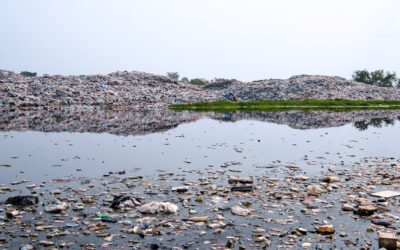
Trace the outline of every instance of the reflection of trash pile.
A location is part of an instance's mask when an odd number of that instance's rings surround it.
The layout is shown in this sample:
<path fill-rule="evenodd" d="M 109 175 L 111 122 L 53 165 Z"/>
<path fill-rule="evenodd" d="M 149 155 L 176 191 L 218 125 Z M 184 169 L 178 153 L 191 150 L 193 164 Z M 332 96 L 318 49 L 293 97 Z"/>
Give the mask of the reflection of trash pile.
<path fill-rule="evenodd" d="M 271 112 L 242 112 L 220 113 L 210 113 L 209 116 L 214 119 L 229 121 L 250 120 L 265 121 L 280 124 L 284 124 L 296 129 L 303 129 L 322 128 L 342 126 L 348 124 L 353 123 L 356 128 L 360 130 L 366 130 L 369 126 L 376 127 L 380 127 L 383 125 L 387 125 L 394 124 L 395 120 L 400 120 L 400 110 L 383 110 L 379 111 L 373 110 L 365 110 L 363 111 L 351 111 L 345 112 L 323 111 L 313 111 L 305 112 L 301 111 Z"/>
<path fill-rule="evenodd" d="M 0 131 L 23 130 L 30 130 L 48 132 L 81 132 L 110 133 L 120 135 L 136 135 L 166 131 L 184 123 L 192 122 L 204 117 L 225 121 L 254 120 L 270 122 L 280 124 L 284 124 L 296 129 L 306 129 L 332 127 L 342 126 L 348 124 L 353 123 L 356 128 L 360 130 L 364 130 L 371 126 L 376 127 L 392 124 L 400 118 L 400 111 L 395 110 L 375 111 L 371 110 L 367 111 L 336 112 L 320 111 L 305 112 L 301 111 L 273 112 L 242 112 L 220 113 L 201 113 L 185 111 L 181 112 L 170 111 L 167 107 L 149 106 L 140 107 L 130 107 L 126 109 L 116 110 L 109 110 L 101 108 L 82 106 L 77 106 L 54 108 L 32 108 L 24 110 L 15 109 L 4 113 L 0 117 Z"/>
<path fill-rule="evenodd" d="M 115 110 L 97 109 L 92 107 L 72 106 L 73 107 L 55 108 L 51 109 L 37 108 L 26 110 L 16 110 L 5 113 L 0 117 L 0 131 L 21 130 L 31 130 L 47 132 L 84 132 L 107 133 L 122 135 L 137 135 L 165 131 L 175 127 L 182 123 L 192 122 L 205 115 L 200 113 L 182 112 L 175 112 L 167 108 L 141 107 L 132 107 L 128 109 L 120 110 Z"/>

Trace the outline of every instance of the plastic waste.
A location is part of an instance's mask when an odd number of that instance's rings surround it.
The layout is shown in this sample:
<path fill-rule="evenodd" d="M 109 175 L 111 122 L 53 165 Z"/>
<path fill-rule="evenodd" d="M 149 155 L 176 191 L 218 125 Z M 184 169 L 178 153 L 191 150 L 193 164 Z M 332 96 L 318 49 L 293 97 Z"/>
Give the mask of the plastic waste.
<path fill-rule="evenodd" d="M 60 202 L 59 201 L 52 203 L 45 207 L 44 211 L 48 213 L 60 213 L 68 208 L 68 204 L 64 202 Z"/>
<path fill-rule="evenodd" d="M 373 223 L 373 224 L 385 226 L 390 226 L 391 224 L 392 223 L 388 221 L 376 220 L 375 220 L 371 222 Z"/>
<path fill-rule="evenodd" d="M 114 198 L 110 207 L 113 208 L 117 208 L 120 204 L 121 203 L 130 199 L 132 198 L 129 196 L 119 196 Z"/>
<path fill-rule="evenodd" d="M 16 196 L 10 197 L 4 202 L 7 204 L 11 204 L 15 206 L 22 207 L 33 205 L 37 204 L 39 202 L 39 198 L 36 196 L 28 195 L 26 196 Z"/>
<path fill-rule="evenodd" d="M 252 210 L 250 209 L 242 208 L 238 206 L 233 206 L 231 210 L 232 214 L 242 216 L 246 216 L 250 214 Z"/>
<path fill-rule="evenodd" d="M 118 222 L 118 219 L 114 218 L 107 217 L 103 217 L 100 219 L 104 222 L 109 222 L 114 223 Z"/>
<path fill-rule="evenodd" d="M 152 202 L 143 205 L 140 207 L 139 208 L 139 212 L 147 214 L 154 214 L 161 213 L 170 214 L 174 214 L 178 212 L 179 210 L 178 206 L 175 205 L 175 204 L 168 202 Z"/>
<path fill-rule="evenodd" d="M 110 216 L 109 214 L 97 214 L 96 217 L 99 218 L 106 218 Z"/>

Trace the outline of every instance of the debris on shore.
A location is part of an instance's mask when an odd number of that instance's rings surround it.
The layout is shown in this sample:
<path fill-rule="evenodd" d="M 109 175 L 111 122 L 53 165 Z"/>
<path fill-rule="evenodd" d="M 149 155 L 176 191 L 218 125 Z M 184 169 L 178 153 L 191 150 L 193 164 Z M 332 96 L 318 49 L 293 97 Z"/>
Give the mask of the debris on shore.
<path fill-rule="evenodd" d="M 277 179 L 273 170 L 266 167 L 267 173 L 256 177 L 241 175 L 232 176 L 224 171 L 216 171 L 212 167 L 206 168 L 207 175 L 203 176 L 203 171 L 192 171 L 184 170 L 180 173 L 161 173 L 157 176 L 128 176 L 125 171 L 105 173 L 102 178 L 93 178 L 84 182 L 79 178 L 68 176 L 68 181 L 46 181 L 32 190 L 30 195 L 14 195 L 15 191 L 3 189 L 5 199 L 1 210 L 5 215 L 0 217 L 2 226 L 0 245 L 7 248 L 31 249 L 45 247 L 82 247 L 88 249 L 105 247 L 126 248 L 160 248 L 167 247 L 188 248 L 196 246 L 200 248 L 261 248 L 265 247 L 284 248 L 312 248 L 323 249 L 335 246 L 368 249 L 374 246 L 397 249 L 396 228 L 400 220 L 397 173 L 400 159 L 389 158 L 365 157 L 351 165 L 330 167 L 329 172 L 314 176 L 296 175 L 297 170 L 283 168 Z M 232 186 L 241 188 L 231 192 Z"/>
<path fill-rule="evenodd" d="M 235 80 L 218 79 L 214 82 L 204 86 L 197 86 L 192 84 L 171 79 L 165 76 L 156 75 L 140 72 L 116 72 L 105 75 L 90 75 L 70 76 L 54 75 L 32 76 L 25 76 L 10 71 L 0 70 L 0 97 L 1 105 L 13 107 L 53 107 L 77 105 L 84 106 L 97 106 L 112 107 L 154 105 L 167 105 L 176 103 L 207 102 L 223 99 L 232 101 L 281 100 L 295 100 L 314 99 L 319 100 L 330 99 L 353 100 L 400 100 L 400 88 L 395 88 L 374 86 L 338 77 L 311 75 L 298 75 L 285 80 L 273 79 L 249 82 L 242 82 Z"/>

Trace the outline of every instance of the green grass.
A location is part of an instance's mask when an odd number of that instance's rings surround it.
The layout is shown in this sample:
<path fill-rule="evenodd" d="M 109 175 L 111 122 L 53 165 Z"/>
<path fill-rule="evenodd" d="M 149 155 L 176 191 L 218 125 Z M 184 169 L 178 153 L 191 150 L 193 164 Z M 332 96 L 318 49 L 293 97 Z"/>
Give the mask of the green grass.
<path fill-rule="evenodd" d="M 268 112 L 269 111 L 277 111 L 300 110 L 304 111 L 323 110 L 343 111 L 362 110 L 371 110 L 400 109 L 400 100 L 370 100 L 366 101 L 358 100 L 303 100 L 299 101 L 293 100 L 281 100 L 277 101 L 273 100 L 251 101 L 243 102 L 231 102 L 224 100 L 213 102 L 204 102 L 181 104 L 174 104 L 169 106 L 170 109 L 179 111 L 182 110 L 189 110 L 203 112 L 211 111 L 216 112 L 220 112 L 243 111 L 247 112 L 262 111 Z"/>

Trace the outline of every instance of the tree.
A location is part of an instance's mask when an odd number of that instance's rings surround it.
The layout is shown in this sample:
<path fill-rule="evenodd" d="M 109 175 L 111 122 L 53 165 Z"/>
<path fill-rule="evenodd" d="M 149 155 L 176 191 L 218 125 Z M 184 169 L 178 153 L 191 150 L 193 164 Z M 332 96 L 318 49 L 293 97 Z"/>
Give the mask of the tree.
<path fill-rule="evenodd" d="M 22 71 L 20 74 L 25 77 L 36 77 L 37 75 L 37 73 L 36 72 Z"/>
<path fill-rule="evenodd" d="M 354 72 L 352 76 L 353 80 L 357 81 L 358 82 L 363 82 L 369 84 L 370 84 L 370 78 L 371 80 L 370 73 L 366 70 L 358 70 Z"/>
<path fill-rule="evenodd" d="M 197 79 L 193 79 L 189 82 L 192 84 L 197 85 L 204 85 L 208 84 L 208 81 L 204 79 L 200 78 L 195 78 Z"/>
<path fill-rule="evenodd" d="M 391 87 L 396 86 L 396 82 L 400 83 L 400 79 L 398 79 L 395 72 L 386 72 L 385 74 L 384 70 L 377 70 L 370 72 L 366 70 L 358 70 L 354 72 L 352 77 L 355 81 L 377 86 L 382 87 Z"/>
<path fill-rule="evenodd" d="M 167 72 L 167 75 L 170 79 L 175 80 L 179 80 L 179 76 L 178 72 Z"/>
<path fill-rule="evenodd" d="M 184 77 L 180 80 L 183 82 L 188 83 L 189 81 L 190 80 L 186 77 Z"/>
<path fill-rule="evenodd" d="M 394 73 L 387 72 L 385 76 L 385 74 L 383 70 L 377 70 L 372 72 L 371 73 L 371 81 L 373 85 L 376 85 L 382 87 L 390 87 L 394 86 L 397 79 L 396 77 L 396 73 L 392 72 Z"/>

